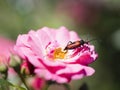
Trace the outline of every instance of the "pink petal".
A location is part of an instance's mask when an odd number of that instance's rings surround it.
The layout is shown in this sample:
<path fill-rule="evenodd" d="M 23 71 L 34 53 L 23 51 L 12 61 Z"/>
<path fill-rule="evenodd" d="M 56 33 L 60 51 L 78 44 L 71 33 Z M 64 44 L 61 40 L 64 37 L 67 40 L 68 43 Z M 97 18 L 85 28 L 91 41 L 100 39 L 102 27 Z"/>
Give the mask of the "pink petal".
<path fill-rule="evenodd" d="M 42 45 L 43 41 L 42 43 L 41 39 L 38 34 L 34 31 L 30 31 L 29 34 L 29 44 L 33 46 L 30 47 L 31 49 L 34 48 L 34 50 L 37 50 L 35 51 L 40 50 L 38 51 L 40 55 L 41 54 L 45 51 L 43 50 L 45 50 L 43 44 Z"/>
<path fill-rule="evenodd" d="M 56 32 L 56 39 L 58 43 L 59 43 L 61 47 L 65 47 L 69 41 L 70 40 L 69 31 L 64 27 L 60 27 Z"/>
<path fill-rule="evenodd" d="M 79 64 L 87 65 L 93 62 L 94 60 L 89 53 L 84 53 L 86 54 L 81 55 L 79 59 L 75 61 L 77 62 L 75 63 L 81 63 Z"/>
<path fill-rule="evenodd" d="M 46 80 L 50 80 L 55 81 L 59 83 L 65 83 L 69 81 L 65 78 L 63 77 L 61 77 L 53 73 L 51 73 L 48 71 L 47 70 L 47 69 L 42 70 L 38 69 L 36 69 L 35 72 L 36 73 L 41 77 L 43 77 L 43 75 Z"/>
<path fill-rule="evenodd" d="M 25 35 L 19 35 L 16 42 L 16 46 L 25 46 L 30 47 L 29 43 L 28 42 L 28 37 L 29 39 L 28 35 L 24 34 Z"/>
<path fill-rule="evenodd" d="M 85 65 L 84 69 L 86 73 L 86 76 L 90 76 L 94 74 L 95 72 L 95 70 L 93 68 L 86 66 Z"/>
<path fill-rule="evenodd" d="M 80 39 L 77 33 L 73 31 L 71 31 L 69 32 L 70 36 L 70 41 L 74 42 L 75 41 L 80 40 Z"/>

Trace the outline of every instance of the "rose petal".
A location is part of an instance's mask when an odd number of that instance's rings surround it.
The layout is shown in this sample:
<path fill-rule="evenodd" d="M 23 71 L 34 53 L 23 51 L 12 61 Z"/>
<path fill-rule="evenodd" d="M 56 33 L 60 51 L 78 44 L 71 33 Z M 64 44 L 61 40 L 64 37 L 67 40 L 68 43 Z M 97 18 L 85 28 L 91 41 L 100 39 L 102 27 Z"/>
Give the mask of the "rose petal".
<path fill-rule="evenodd" d="M 70 40 L 69 31 L 64 27 L 60 27 L 56 32 L 56 39 L 58 43 L 59 43 L 61 47 L 65 47 L 69 41 Z"/>

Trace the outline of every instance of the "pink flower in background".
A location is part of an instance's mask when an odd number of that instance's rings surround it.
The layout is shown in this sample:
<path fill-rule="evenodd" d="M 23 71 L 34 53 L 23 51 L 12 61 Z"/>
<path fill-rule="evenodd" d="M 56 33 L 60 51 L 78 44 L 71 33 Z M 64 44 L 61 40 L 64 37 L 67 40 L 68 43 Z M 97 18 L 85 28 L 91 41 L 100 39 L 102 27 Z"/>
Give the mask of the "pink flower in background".
<path fill-rule="evenodd" d="M 13 52 L 14 53 L 13 49 L 14 43 L 15 45 L 14 41 L 8 39 L 4 37 L 0 37 L 0 65 L 3 64 L 7 66 L 9 62 L 10 56 Z"/>
<path fill-rule="evenodd" d="M 82 24 L 80 25 L 85 25 L 90 26 L 96 24 L 99 19 L 100 15 L 99 16 L 100 12 L 100 8 L 101 10 L 100 3 L 101 5 L 100 1 L 99 3 L 96 2 L 95 4 L 95 0 L 93 0 L 93 3 L 92 1 L 80 0 L 60 0 L 56 6 L 56 10 L 58 14 L 64 14 L 68 15 L 68 17 L 72 18 L 75 23 L 75 24 L 79 25 Z"/>
<path fill-rule="evenodd" d="M 84 46 L 71 50 L 66 51 L 64 49 L 70 40 L 71 41 L 73 42 L 80 39 L 77 34 L 77 33 L 73 31 L 69 31 L 67 28 L 63 27 L 56 29 L 44 27 L 36 31 L 31 30 L 28 34 L 19 35 L 16 42 L 14 49 L 19 56 L 24 59 L 28 60 L 35 68 L 35 72 L 38 76 L 43 77 L 47 80 L 50 80 L 55 81 L 58 83 L 65 83 L 69 82 L 74 79 L 80 79 L 84 77 L 85 76 L 91 76 L 95 71 L 94 69 L 88 66 L 88 65 L 96 60 L 97 56 L 97 55 L 94 49 L 94 46 L 89 44 L 84 44 Z"/>
<path fill-rule="evenodd" d="M 16 72 L 13 68 L 8 68 L 8 73 L 7 71 L 8 76 L 7 74 L 7 80 L 12 83 L 15 84 L 20 84 L 19 78 Z"/>
<path fill-rule="evenodd" d="M 26 74 L 33 74 L 34 72 L 34 68 L 32 64 L 27 61 L 23 61 L 21 65 L 21 73 Z"/>
<path fill-rule="evenodd" d="M 34 77 L 32 77 L 27 80 L 27 81 L 29 85 L 29 87 L 30 85 L 32 89 L 35 90 L 42 90 L 42 89 L 45 84 L 45 80 L 43 80 L 43 79 L 36 76 Z"/>

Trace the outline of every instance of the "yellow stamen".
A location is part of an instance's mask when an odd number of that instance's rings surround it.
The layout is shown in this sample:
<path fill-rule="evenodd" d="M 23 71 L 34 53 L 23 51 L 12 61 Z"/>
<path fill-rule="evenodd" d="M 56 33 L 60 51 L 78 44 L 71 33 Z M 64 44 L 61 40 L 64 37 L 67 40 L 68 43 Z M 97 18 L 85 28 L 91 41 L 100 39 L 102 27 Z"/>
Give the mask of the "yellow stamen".
<path fill-rule="evenodd" d="M 62 51 L 62 49 L 61 48 L 57 48 L 57 50 L 56 48 L 53 54 L 53 58 L 54 60 L 57 59 L 64 59 L 67 52 L 68 51 Z"/>

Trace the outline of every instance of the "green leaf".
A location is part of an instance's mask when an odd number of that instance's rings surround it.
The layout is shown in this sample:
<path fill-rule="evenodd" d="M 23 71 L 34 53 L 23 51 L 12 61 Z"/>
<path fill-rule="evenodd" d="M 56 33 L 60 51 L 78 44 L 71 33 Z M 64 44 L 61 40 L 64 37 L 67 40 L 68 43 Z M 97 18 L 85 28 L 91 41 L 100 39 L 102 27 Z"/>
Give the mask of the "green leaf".
<path fill-rule="evenodd" d="M 6 80 L 2 79 L 0 79 L 0 90 L 26 90 L 26 89 L 20 86 L 14 85 Z"/>

